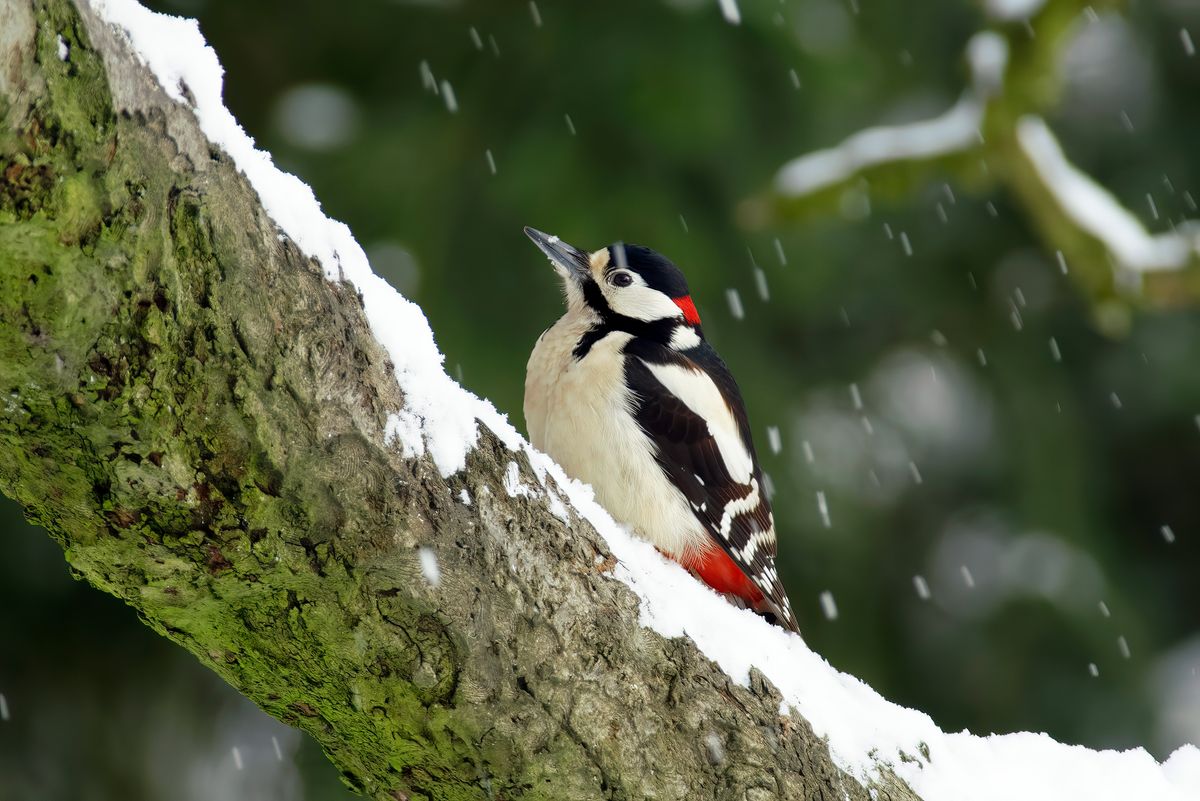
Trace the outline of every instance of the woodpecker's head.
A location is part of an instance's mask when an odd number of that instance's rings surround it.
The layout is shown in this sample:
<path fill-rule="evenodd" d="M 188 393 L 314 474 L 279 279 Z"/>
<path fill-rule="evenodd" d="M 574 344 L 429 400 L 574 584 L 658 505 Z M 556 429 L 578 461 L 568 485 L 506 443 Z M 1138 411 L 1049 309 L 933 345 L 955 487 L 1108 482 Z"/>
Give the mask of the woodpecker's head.
<path fill-rule="evenodd" d="M 525 233 L 544 252 L 563 281 L 569 312 L 591 312 L 607 322 L 673 328 L 680 325 L 699 330 L 700 319 L 690 295 L 686 280 L 679 268 L 664 256 L 646 247 L 618 242 L 589 254 L 563 242 L 559 238 L 525 226 Z"/>

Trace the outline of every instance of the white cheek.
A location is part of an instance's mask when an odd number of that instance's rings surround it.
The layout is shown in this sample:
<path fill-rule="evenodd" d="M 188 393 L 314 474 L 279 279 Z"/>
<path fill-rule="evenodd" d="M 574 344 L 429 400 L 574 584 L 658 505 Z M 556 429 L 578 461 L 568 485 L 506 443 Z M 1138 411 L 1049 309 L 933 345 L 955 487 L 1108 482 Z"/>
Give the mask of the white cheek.
<path fill-rule="evenodd" d="M 662 293 L 642 285 L 634 285 L 623 288 L 606 287 L 605 293 L 610 306 L 615 312 L 631 318 L 647 321 L 681 316 L 682 312 L 673 301 Z"/>

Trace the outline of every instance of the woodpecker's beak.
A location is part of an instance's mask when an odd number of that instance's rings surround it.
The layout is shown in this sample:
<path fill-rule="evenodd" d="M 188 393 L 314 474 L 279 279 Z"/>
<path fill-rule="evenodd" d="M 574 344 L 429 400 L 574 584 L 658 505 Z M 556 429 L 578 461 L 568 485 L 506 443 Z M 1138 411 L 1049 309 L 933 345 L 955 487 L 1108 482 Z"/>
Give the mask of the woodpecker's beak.
<path fill-rule="evenodd" d="M 590 275 L 589 264 L 589 255 L 562 241 L 556 236 L 547 234 L 536 229 L 526 226 L 523 231 L 547 256 L 558 271 L 573 277 L 579 282 Z"/>

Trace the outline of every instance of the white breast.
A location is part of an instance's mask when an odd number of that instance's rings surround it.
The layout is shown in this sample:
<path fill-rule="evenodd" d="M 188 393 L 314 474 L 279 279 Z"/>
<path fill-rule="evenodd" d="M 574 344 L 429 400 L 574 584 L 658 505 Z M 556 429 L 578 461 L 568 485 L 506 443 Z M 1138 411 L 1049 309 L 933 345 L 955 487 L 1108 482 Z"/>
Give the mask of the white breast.
<path fill-rule="evenodd" d="M 654 459 L 654 447 L 631 414 L 631 400 L 624 381 L 624 346 L 632 335 L 615 331 L 594 344 L 582 361 L 571 355 L 580 337 L 593 326 L 594 317 L 582 314 L 567 314 L 537 341 L 527 367 L 524 410 L 532 444 L 555 459 L 570 476 L 592 485 L 598 501 L 620 522 L 670 555 L 681 556 L 706 546 L 709 537 L 690 509 L 683 495 L 670 483 Z"/>

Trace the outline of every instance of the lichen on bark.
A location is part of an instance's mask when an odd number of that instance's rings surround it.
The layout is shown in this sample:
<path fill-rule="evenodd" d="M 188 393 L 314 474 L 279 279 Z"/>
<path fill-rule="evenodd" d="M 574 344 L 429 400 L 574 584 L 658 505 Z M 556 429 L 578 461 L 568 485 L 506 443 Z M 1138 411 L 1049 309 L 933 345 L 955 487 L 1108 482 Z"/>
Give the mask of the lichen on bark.
<path fill-rule="evenodd" d="M 562 523 L 537 498 L 511 497 L 502 488 L 509 462 L 526 463 L 485 431 L 462 474 L 443 479 L 428 459 L 407 460 L 382 443 L 385 416 L 404 404 L 386 355 L 371 336 L 358 297 L 350 286 L 333 283 L 277 229 L 227 157 L 204 140 L 190 110 L 170 101 L 117 35 L 87 9 L 61 0 L 0 0 L 0 392 L 0 487 L 60 544 L 75 575 L 126 601 L 151 628 L 181 645 L 271 714 L 314 735 L 352 789 L 387 799 L 868 798 L 868 791 L 834 767 L 825 745 L 803 721 L 778 717 L 779 693 L 755 673 L 749 688 L 736 685 L 686 640 L 667 640 L 639 626 L 635 596 L 604 573 L 604 544 L 584 520 Z M 418 567 L 421 546 L 438 555 L 442 580 L 431 586 Z M 875 788 L 880 799 L 913 797 L 890 776 Z M 714 763 L 704 742 L 718 736 L 726 757 Z M 70 55 L 58 58 L 60 35 Z"/>

